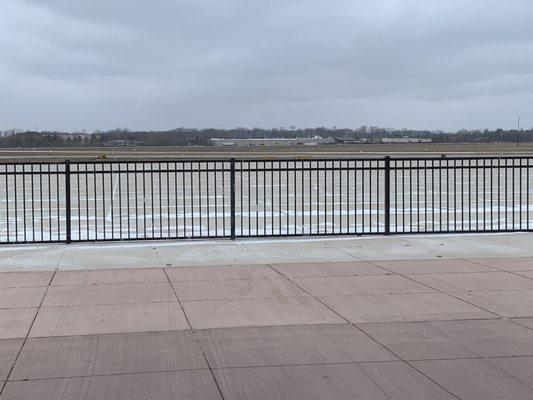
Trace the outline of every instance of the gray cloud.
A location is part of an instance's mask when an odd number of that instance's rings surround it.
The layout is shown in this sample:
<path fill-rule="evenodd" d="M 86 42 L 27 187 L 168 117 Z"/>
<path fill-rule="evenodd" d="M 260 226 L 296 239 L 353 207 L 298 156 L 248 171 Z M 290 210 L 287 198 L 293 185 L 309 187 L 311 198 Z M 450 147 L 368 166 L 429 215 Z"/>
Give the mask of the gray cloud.
<path fill-rule="evenodd" d="M 533 103 L 533 3 L 529 0 L 498 1 L 494 0 L 374 0 L 305 1 L 301 0 L 154 0 L 150 2 L 59 0 L 0 0 L 0 128 L 79 129 L 103 129 L 121 126 L 143 129 L 165 129 L 179 126 L 206 127 L 317 125 L 354 127 L 365 124 L 400 127 L 442 129 L 511 127 L 519 113 L 528 124 Z"/>

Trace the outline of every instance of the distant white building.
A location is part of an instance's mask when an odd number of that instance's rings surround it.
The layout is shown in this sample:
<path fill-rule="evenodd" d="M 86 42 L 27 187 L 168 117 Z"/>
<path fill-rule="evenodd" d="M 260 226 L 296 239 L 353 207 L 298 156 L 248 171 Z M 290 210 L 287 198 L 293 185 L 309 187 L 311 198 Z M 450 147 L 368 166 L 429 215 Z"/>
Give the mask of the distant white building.
<path fill-rule="evenodd" d="M 238 139 L 211 138 L 210 141 L 214 146 L 225 146 L 246 147 L 281 146 L 321 145 L 326 144 L 334 144 L 336 139 L 330 138 L 322 138 L 317 136 L 310 138 L 260 138 Z"/>
<path fill-rule="evenodd" d="M 427 138 L 402 137 L 384 137 L 386 138 L 382 138 L 382 143 L 431 143 L 432 141 L 431 139 Z"/>

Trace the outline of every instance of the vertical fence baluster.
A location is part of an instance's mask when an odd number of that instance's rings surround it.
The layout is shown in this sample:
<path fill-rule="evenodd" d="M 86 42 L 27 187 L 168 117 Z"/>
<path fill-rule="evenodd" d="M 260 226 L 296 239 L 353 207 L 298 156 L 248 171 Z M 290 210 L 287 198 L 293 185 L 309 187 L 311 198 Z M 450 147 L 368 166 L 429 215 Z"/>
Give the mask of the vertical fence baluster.
<path fill-rule="evenodd" d="M 70 160 L 65 160 L 65 195 L 66 217 L 66 243 L 69 244 L 71 243 L 71 187 L 70 164 Z"/>
<path fill-rule="evenodd" d="M 230 214 L 231 212 L 230 219 L 231 232 L 230 235 L 231 239 L 234 240 L 236 236 L 235 233 L 235 158 L 231 158 L 230 163 Z"/>
<path fill-rule="evenodd" d="M 384 184 L 385 206 L 384 204 L 385 219 L 384 224 L 385 222 L 385 234 L 390 236 L 390 213 L 391 209 L 390 196 L 390 156 L 386 156 L 384 160 L 385 164 L 384 166 L 385 170 Z"/>

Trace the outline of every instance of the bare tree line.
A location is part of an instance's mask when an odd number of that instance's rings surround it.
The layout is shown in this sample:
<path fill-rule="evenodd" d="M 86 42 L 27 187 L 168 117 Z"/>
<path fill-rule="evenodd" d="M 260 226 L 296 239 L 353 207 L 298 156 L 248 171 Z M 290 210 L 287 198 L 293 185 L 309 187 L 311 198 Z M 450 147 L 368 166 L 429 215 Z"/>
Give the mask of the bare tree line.
<path fill-rule="evenodd" d="M 119 128 L 107 131 L 96 131 L 92 133 L 78 132 L 39 131 L 17 131 L 13 130 L 0 132 L 0 148 L 37 148 L 60 147 L 141 146 L 205 146 L 210 145 L 210 138 L 298 138 L 319 136 L 335 138 L 338 143 L 359 141 L 370 143 L 379 143 L 385 138 L 399 138 L 403 137 L 429 139 L 434 143 L 482 143 L 505 142 L 526 142 L 533 141 L 533 129 L 523 130 L 462 130 L 454 132 L 396 129 L 362 126 L 356 129 L 340 128 L 342 129 L 320 127 L 300 129 L 283 127 L 271 129 L 255 128 L 251 129 L 247 128 L 223 129 L 212 128 L 204 129 L 179 128 L 167 131 L 137 131 L 124 128 Z"/>

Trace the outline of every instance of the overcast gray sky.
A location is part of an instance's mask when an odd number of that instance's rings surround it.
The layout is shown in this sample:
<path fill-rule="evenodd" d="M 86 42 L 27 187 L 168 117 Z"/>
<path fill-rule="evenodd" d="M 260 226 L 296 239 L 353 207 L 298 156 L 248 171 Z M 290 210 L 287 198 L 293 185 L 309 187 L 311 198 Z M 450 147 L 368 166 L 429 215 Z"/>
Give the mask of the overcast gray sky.
<path fill-rule="evenodd" d="M 0 128 L 79 130 L 107 129 L 119 126 L 134 129 L 168 129 L 176 127 L 231 127 L 322 126 L 353 127 L 370 124 L 385 127 L 442 129 L 515 127 L 517 115 L 521 115 L 525 126 L 533 126 L 533 1 L 529 0 L 177 0 L 0 0 Z"/>

